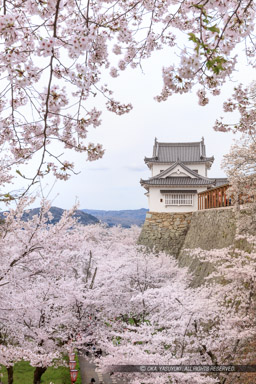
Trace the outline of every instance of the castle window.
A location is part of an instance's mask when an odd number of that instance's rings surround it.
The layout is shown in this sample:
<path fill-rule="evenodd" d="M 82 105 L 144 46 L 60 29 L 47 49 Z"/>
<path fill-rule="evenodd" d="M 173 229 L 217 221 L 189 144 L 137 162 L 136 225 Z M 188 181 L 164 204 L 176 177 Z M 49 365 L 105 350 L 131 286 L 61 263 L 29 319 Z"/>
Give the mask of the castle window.
<path fill-rule="evenodd" d="M 179 206 L 183 205 L 187 206 L 188 205 L 193 205 L 193 194 L 179 193 L 171 193 L 169 194 L 165 194 L 165 205 L 175 206 Z"/>

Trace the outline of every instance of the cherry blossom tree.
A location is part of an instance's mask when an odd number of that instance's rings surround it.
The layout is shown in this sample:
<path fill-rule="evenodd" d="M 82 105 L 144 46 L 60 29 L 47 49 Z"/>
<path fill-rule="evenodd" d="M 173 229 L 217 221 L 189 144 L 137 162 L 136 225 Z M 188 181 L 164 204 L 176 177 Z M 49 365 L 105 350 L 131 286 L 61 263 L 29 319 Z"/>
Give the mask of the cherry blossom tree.
<path fill-rule="evenodd" d="M 238 123 L 234 124 L 225 123 L 222 118 L 216 121 L 214 128 L 216 131 L 220 131 L 225 132 L 231 131 L 234 133 L 240 132 L 241 133 L 248 136 L 255 136 L 255 121 L 256 117 L 255 108 L 255 84 L 254 82 L 244 88 L 240 83 L 236 88 L 235 86 L 234 92 L 230 98 L 224 103 L 224 112 L 228 113 L 236 111 L 240 114 L 240 119 Z"/>
<path fill-rule="evenodd" d="M 32 366 L 35 366 L 34 384 L 40 383 L 40 378 L 50 364 L 63 363 L 61 353 L 67 351 L 68 342 L 81 331 L 84 308 L 86 304 L 85 295 L 87 288 L 91 283 L 90 279 L 85 280 L 85 273 L 90 271 L 88 264 L 89 257 L 85 252 L 83 243 L 84 235 L 82 226 L 78 225 L 72 217 L 74 210 L 64 213 L 58 224 L 52 225 L 47 222 L 52 218 L 49 211 L 50 205 L 45 202 L 42 206 L 39 216 L 35 215 L 32 220 L 24 222 L 23 214 L 27 201 L 19 201 L 18 208 L 5 214 L 5 219 L 0 227 L 1 258 L 0 275 L 0 301 L 1 313 L 0 317 L 1 333 L 1 340 L 0 363 L 10 368 L 8 372 L 11 380 L 12 371 L 10 367 L 18 360 L 29 360 Z"/>
<path fill-rule="evenodd" d="M 82 228 L 72 218 L 72 212 L 66 213 L 56 226 L 48 225 L 49 207 L 45 202 L 40 214 L 27 223 L 21 219 L 27 202 L 23 200 L 18 204 L 18 208 L 9 212 L 0 227 L 0 314 L 1 336 L 0 362 L 9 367 L 22 358 L 28 360 L 35 368 L 35 383 L 40 382 L 40 378 L 46 367 L 54 362 L 71 344 L 79 348 L 97 343 L 106 353 L 101 364 L 131 363 L 220 363 L 229 362 L 243 352 L 246 339 L 255 337 L 254 310 L 254 261 L 255 251 L 222 250 L 221 256 L 227 259 L 220 276 L 230 283 L 218 286 L 215 282 L 197 289 L 188 288 L 189 277 L 186 271 L 178 268 L 174 260 L 164 255 L 148 254 L 136 247 L 137 230 L 105 229 L 101 226 Z M 104 152 L 101 144 L 88 143 L 87 137 L 89 128 L 99 126 L 101 111 L 95 108 L 94 96 L 103 95 L 108 110 L 119 115 L 129 112 L 133 106 L 115 99 L 110 87 L 106 83 L 106 73 L 115 78 L 128 68 L 138 68 L 153 52 L 165 47 L 181 58 L 163 69 L 163 90 L 155 99 L 162 102 L 174 93 L 184 94 L 196 87 L 200 105 L 207 105 L 210 94 L 219 95 L 222 86 L 236 68 L 235 48 L 244 41 L 250 64 L 254 67 L 255 47 L 254 29 L 255 2 L 251 0 L 160 1 L 108 0 L 97 1 L 69 0 L 20 0 L 16 1 L 2 0 L 0 20 L 1 49 L 0 128 L 0 180 L 2 200 L 8 200 L 12 197 L 3 191 L 12 180 L 13 169 L 27 181 L 27 190 L 41 178 L 51 172 L 58 178 L 66 180 L 76 168 L 69 158 L 63 158 L 62 152 L 70 150 L 85 154 L 90 161 L 102 157 Z M 235 147 L 229 159 L 230 178 L 237 193 L 246 189 L 250 196 L 255 196 L 254 170 L 255 150 L 255 106 L 248 89 L 238 86 L 233 96 L 225 105 L 225 111 L 239 110 L 241 117 L 240 123 L 231 128 L 218 120 L 215 128 L 223 131 L 231 129 L 249 134 L 244 143 L 251 150 Z M 199 384 L 217 383 L 220 378 L 196 374 L 192 377 Z M 191 383 L 191 378 L 184 374 L 172 374 L 172 381 L 178 383 Z M 218 251 L 199 254 L 216 261 Z M 159 384 L 169 383 L 168 375 L 157 375 Z M 139 374 L 127 379 L 134 384 L 142 383 Z M 185 37 L 185 48 L 180 48 L 180 36 L 181 32 Z M 152 383 L 152 377 L 143 377 L 143 383 Z M 19 166 L 33 164 L 32 170 Z"/>
<path fill-rule="evenodd" d="M 251 238 L 250 243 L 252 247 L 249 252 L 235 247 L 225 249 L 208 251 L 198 250 L 188 250 L 189 257 L 198 257 L 203 261 L 211 261 L 216 267 L 216 271 L 210 276 L 206 285 L 195 289 L 189 287 L 190 277 L 186 270 L 178 268 L 176 262 L 171 256 L 138 254 L 129 267 L 129 272 L 124 268 L 122 279 L 128 278 L 130 282 L 124 291 L 120 290 L 113 297 L 120 312 L 116 319 L 110 318 L 100 338 L 102 349 L 108 352 L 106 357 L 101 358 L 100 362 L 106 366 L 122 364 L 137 365 L 202 364 L 218 365 L 225 364 L 248 364 L 255 359 L 254 349 L 255 331 L 255 239 Z M 214 383 L 235 383 L 240 381 L 235 373 L 230 377 L 225 374 L 214 375 L 179 373 L 159 374 L 155 373 L 141 374 L 132 373 L 123 375 L 125 380 L 134 384 L 145 383 L 152 383 L 152 374 L 155 381 L 164 384 L 171 382 L 176 383 Z M 124 295 L 130 287 L 131 293 L 131 299 L 127 301 L 123 310 Z"/>
<path fill-rule="evenodd" d="M 28 181 L 28 187 L 37 182 L 39 178 L 51 172 L 58 178 L 66 180 L 71 172 L 75 172 L 73 162 L 63 157 L 61 148 L 87 154 L 89 160 L 99 159 L 105 153 L 101 145 L 86 142 L 89 127 L 97 127 L 100 123 L 100 111 L 95 108 L 94 96 L 101 95 L 105 98 L 107 109 L 119 115 L 131 111 L 131 103 L 124 104 L 114 99 L 111 89 L 106 84 L 106 73 L 115 78 L 128 67 L 136 68 L 155 51 L 166 47 L 180 58 L 180 62 L 175 61 L 163 70 L 164 87 L 162 93 L 157 97 L 158 101 L 165 100 L 174 93 L 186 93 L 199 84 L 198 95 L 200 104 L 205 105 L 208 101 L 208 93 L 218 95 L 223 84 L 235 69 L 236 60 L 235 48 L 244 41 L 246 54 L 253 66 L 255 53 L 253 32 L 254 28 L 255 2 L 251 0 L 192 1 L 188 0 L 151 1 L 117 0 L 88 1 L 78 0 L 16 1 L 2 0 L 0 20 L 1 48 L 1 99 L 0 108 L 1 148 L 2 158 L 0 166 L 0 174 L 2 182 L 9 182 L 11 177 L 9 172 L 12 167 Z M 19 168 L 19 165 L 31 163 L 31 158 L 36 159 L 33 163 L 33 172 Z M 183 42 L 181 32 L 185 38 L 185 48 L 180 47 Z"/>
<path fill-rule="evenodd" d="M 224 132 L 231 131 L 239 134 L 240 138 L 235 141 L 230 151 L 224 158 L 222 165 L 228 176 L 230 186 L 228 190 L 229 195 L 235 204 L 238 225 L 237 229 L 242 232 L 254 227 L 254 220 L 256 209 L 255 201 L 256 194 L 255 163 L 256 157 L 255 134 L 255 121 L 256 116 L 255 111 L 255 83 L 251 83 L 250 87 L 244 88 L 240 85 L 236 87 L 233 95 L 224 105 L 224 111 L 228 113 L 232 113 L 237 110 L 240 114 L 240 119 L 238 123 L 234 124 L 225 123 L 222 119 L 216 121 L 215 130 Z M 247 204 L 247 212 L 251 214 L 241 215 L 240 209 L 241 204 Z"/>
<path fill-rule="evenodd" d="M 247 204 L 247 212 L 251 211 L 251 215 L 243 215 L 248 223 L 243 228 L 248 231 L 252 224 L 248 222 L 249 218 L 253 221 L 255 216 L 256 188 L 256 180 L 255 176 L 256 172 L 255 164 L 256 158 L 256 150 L 255 135 L 249 134 L 244 134 L 231 148 L 230 153 L 224 156 L 223 167 L 226 171 L 228 176 L 229 182 L 231 185 L 229 189 L 229 195 L 231 195 L 236 207 L 236 211 L 240 211 L 241 204 Z M 244 221 L 241 216 L 240 214 L 240 220 Z"/>
<path fill-rule="evenodd" d="M 248 346 L 253 345 L 256 330 L 254 317 L 255 309 L 254 283 L 255 265 L 255 239 L 250 239 L 251 249 L 247 251 L 234 247 L 213 251 L 188 250 L 189 257 L 198 257 L 203 261 L 210 261 L 218 268 L 209 278 L 207 283 L 201 287 L 192 289 L 189 285 L 191 278 L 186 269 L 178 267 L 176 260 L 169 255 L 159 254 L 150 254 L 135 246 L 136 228 L 131 231 L 115 228 L 107 230 L 92 227 L 86 237 L 86 242 L 92 245 L 95 262 L 97 266 L 97 273 L 92 291 L 94 308 L 91 312 L 97 323 L 91 321 L 86 333 L 81 333 L 81 340 L 73 345 L 93 344 L 105 351 L 106 355 L 95 360 L 102 366 L 112 370 L 109 366 L 121 364 L 137 365 L 202 364 L 218 365 L 225 364 L 248 364 L 254 357 L 254 349 L 248 350 Z M 123 377 L 125 381 L 135 384 L 152 383 L 152 374 L 155 381 L 164 384 L 171 382 L 183 384 L 188 383 L 229 383 L 227 374 L 208 375 L 197 373 L 190 375 L 186 373 L 156 374 L 125 373 Z M 236 374 L 232 374 L 232 383 L 236 383 Z"/>
<path fill-rule="evenodd" d="M 136 245 L 139 229 L 107 228 L 100 225 L 81 227 L 71 217 L 72 212 L 66 213 L 61 222 L 53 226 L 47 223 L 49 217 L 47 204 L 39 217 L 34 217 L 32 221 L 24 222 L 21 219 L 24 208 L 21 204 L 18 209 L 9 213 L 1 227 L 1 293 L 0 297 L 1 313 L 1 337 L 6 336 L 1 342 L 0 363 L 10 366 L 22 357 L 36 367 L 37 383 L 48 365 L 61 362 L 61 354 L 72 347 L 93 352 L 93 348 L 100 348 L 106 353 L 95 361 L 103 367 L 120 364 L 205 364 L 218 365 L 250 362 L 254 351 L 245 353 L 246 348 L 255 337 L 255 276 L 255 239 L 251 237 L 249 251 L 231 247 L 227 249 L 207 251 L 189 250 L 190 256 L 213 262 L 218 267 L 206 285 L 192 289 L 189 285 L 191 277 L 185 268 L 179 268 L 175 259 L 168 255 L 151 253 Z M 198 373 L 190 375 L 183 373 L 154 373 L 154 379 L 162 384 L 172 382 L 182 384 L 191 382 L 200 384 L 229 383 L 224 374 L 209 375 Z M 125 375 L 125 380 L 133 384 L 141 384 L 142 374 Z M 143 383 L 152 383 L 152 374 L 143 374 Z M 236 379 L 232 373 L 233 384 Z"/>
<path fill-rule="evenodd" d="M 216 299 L 221 303 L 222 308 L 226 313 L 226 318 L 221 325 L 223 328 L 223 338 L 225 333 L 228 340 L 230 334 L 229 347 L 223 353 L 225 363 L 231 362 L 231 364 L 245 362 L 249 364 L 255 364 L 255 296 L 256 289 L 255 282 L 255 261 L 256 251 L 255 222 L 253 227 L 247 227 L 247 232 L 242 225 L 242 232 L 240 226 L 233 245 L 225 249 L 212 250 L 208 251 L 197 249 L 190 252 L 191 256 L 196 256 L 203 262 L 207 261 L 212 263 L 215 267 L 215 271 L 208 277 L 208 281 L 213 280 L 217 281 L 221 284 L 215 292 Z M 224 382 L 240 383 L 247 382 L 243 374 L 240 378 L 233 377 Z M 250 221 L 251 213 L 247 207 L 240 210 L 244 216 L 248 216 Z"/>

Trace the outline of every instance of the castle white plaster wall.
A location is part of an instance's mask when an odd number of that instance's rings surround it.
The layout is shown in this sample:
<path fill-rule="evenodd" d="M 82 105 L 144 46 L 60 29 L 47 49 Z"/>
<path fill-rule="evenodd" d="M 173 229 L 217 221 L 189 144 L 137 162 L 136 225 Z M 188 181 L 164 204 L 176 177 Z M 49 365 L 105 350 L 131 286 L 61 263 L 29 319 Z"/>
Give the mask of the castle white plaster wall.
<path fill-rule="evenodd" d="M 164 194 L 160 193 L 160 189 L 162 190 L 166 190 L 169 188 L 167 187 L 161 186 L 161 188 L 157 187 L 150 187 L 149 210 L 149 211 L 154 212 L 190 212 L 197 211 L 198 209 L 198 196 L 194 193 L 193 200 L 193 205 L 191 206 L 166 206 L 164 200 Z M 185 193 L 186 191 L 187 190 L 197 190 L 198 193 L 203 191 L 207 189 L 205 187 L 197 188 L 196 188 L 192 186 L 188 188 L 172 188 L 171 192 L 172 191 L 179 190 L 184 190 Z M 160 199 L 163 199 L 163 202 L 160 202 Z"/>
<path fill-rule="evenodd" d="M 199 175 L 206 176 L 207 178 L 207 170 L 205 164 L 199 163 L 198 164 L 194 163 L 195 164 L 185 164 L 187 167 L 193 170 L 198 170 Z M 155 164 L 152 166 L 151 173 L 152 178 L 160 173 L 160 171 L 168 169 L 171 165 L 170 163 L 166 164 Z"/>

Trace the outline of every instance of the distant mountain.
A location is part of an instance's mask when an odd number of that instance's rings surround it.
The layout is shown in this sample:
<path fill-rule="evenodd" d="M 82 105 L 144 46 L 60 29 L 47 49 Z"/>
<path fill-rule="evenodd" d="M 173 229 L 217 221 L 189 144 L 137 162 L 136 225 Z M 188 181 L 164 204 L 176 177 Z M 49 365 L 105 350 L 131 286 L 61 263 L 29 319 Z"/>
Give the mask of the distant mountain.
<path fill-rule="evenodd" d="M 148 209 L 142 208 L 143 209 L 131 210 L 108 211 L 102 210 L 98 210 L 82 209 L 82 211 L 92 215 L 94 216 L 102 222 L 108 224 L 108 226 L 112 227 L 113 226 L 120 225 L 123 227 L 128 228 L 132 226 L 133 225 L 142 226 L 144 223 L 146 215 Z"/>
<path fill-rule="evenodd" d="M 110 227 L 120 225 L 125 228 L 129 228 L 133 225 L 142 226 L 144 223 L 146 215 L 148 209 L 141 208 L 143 209 L 131 210 L 108 211 L 102 210 L 96 210 L 84 209 L 75 211 L 74 217 L 78 218 L 79 223 L 85 225 L 92 224 L 96 224 L 100 222 L 105 223 Z M 60 220 L 64 210 L 60 208 L 56 207 L 51 207 L 50 210 L 54 218 L 49 222 L 52 224 L 56 224 Z M 33 208 L 35 209 L 26 210 L 23 215 L 23 220 L 26 221 L 30 220 L 34 215 L 38 215 L 40 208 Z M 3 213 L 4 212 L 0 212 L 0 218 L 4 218 Z"/>
<path fill-rule="evenodd" d="M 90 214 L 84 212 L 80 210 L 76 210 L 74 216 L 76 218 L 78 218 L 78 222 L 84 225 L 92 224 L 96 224 L 100 221 L 95 217 Z M 50 210 L 53 216 L 53 219 L 49 222 L 52 224 L 56 224 L 60 220 L 62 215 L 64 211 L 63 209 L 56 207 L 51 207 Z M 35 215 L 38 215 L 39 213 L 40 208 L 33 208 L 35 209 L 31 209 L 28 211 L 24 212 L 23 217 L 24 221 L 28 221 L 30 219 Z"/>

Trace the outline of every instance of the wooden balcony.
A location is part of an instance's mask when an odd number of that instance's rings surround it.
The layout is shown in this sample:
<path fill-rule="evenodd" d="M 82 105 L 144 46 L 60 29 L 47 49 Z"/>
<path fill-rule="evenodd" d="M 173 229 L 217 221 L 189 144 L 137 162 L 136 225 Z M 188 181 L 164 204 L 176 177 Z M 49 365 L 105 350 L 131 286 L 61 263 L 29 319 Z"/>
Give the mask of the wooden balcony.
<path fill-rule="evenodd" d="M 212 188 L 203 192 L 198 193 L 198 210 L 211 209 L 211 208 L 226 207 L 231 206 L 233 205 L 231 197 L 227 197 L 226 192 L 230 184 L 226 184 L 219 187 Z"/>

